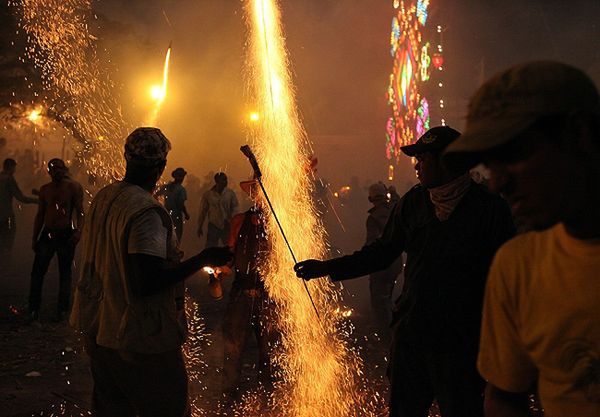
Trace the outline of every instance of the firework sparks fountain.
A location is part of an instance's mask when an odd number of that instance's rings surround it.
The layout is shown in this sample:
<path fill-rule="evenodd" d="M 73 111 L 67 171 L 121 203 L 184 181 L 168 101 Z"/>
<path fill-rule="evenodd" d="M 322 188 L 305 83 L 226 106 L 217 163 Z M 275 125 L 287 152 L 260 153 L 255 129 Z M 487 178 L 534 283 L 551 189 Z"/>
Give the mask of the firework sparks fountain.
<path fill-rule="evenodd" d="M 377 415 L 382 406 L 376 394 L 368 393 L 360 381 L 362 363 L 356 352 L 348 344 L 347 339 L 341 330 L 343 318 L 339 313 L 339 294 L 330 282 L 323 280 L 311 281 L 308 286 L 321 317 L 319 321 L 301 280 L 295 277 L 291 249 L 299 259 L 320 258 L 325 255 L 324 229 L 318 219 L 310 195 L 312 185 L 306 168 L 309 160 L 308 143 L 296 107 L 277 2 L 273 0 L 247 0 L 245 6 L 250 35 L 248 59 L 248 72 L 252 98 L 262 117 L 253 130 L 251 140 L 263 174 L 262 179 L 282 228 L 288 233 L 286 242 L 271 211 L 266 217 L 272 249 L 263 272 L 266 289 L 279 306 L 278 325 L 283 335 L 275 361 L 279 365 L 281 381 L 276 386 L 272 396 L 273 414 L 280 416 L 309 417 L 316 416 L 336 417 Z M 251 415 L 246 408 L 243 415 Z"/>

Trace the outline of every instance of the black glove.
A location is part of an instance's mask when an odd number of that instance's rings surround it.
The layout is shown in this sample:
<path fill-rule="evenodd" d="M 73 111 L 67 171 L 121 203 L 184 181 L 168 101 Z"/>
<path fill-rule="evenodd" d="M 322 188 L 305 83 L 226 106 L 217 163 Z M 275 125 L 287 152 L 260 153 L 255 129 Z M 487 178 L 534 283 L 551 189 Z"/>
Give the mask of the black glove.
<path fill-rule="evenodd" d="M 313 259 L 302 261 L 296 264 L 294 267 L 297 277 L 301 278 L 305 280 L 309 280 L 315 278 L 326 276 L 330 274 L 329 268 L 327 262 Z"/>
<path fill-rule="evenodd" d="M 201 253 L 202 262 L 204 266 L 221 266 L 227 264 L 233 258 L 233 254 L 231 252 L 228 247 L 212 247 L 204 249 Z"/>

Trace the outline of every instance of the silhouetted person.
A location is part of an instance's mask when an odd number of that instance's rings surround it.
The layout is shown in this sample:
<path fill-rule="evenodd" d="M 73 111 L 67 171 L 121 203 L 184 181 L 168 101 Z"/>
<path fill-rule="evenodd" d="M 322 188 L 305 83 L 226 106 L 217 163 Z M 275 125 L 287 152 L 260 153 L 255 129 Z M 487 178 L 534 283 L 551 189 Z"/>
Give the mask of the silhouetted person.
<path fill-rule="evenodd" d="M 77 283 L 70 323 L 77 330 L 83 332 L 94 382 L 92 412 L 96 417 L 176 417 L 189 416 L 187 376 L 181 348 L 186 332 L 184 305 L 184 280 L 206 265 L 224 265 L 232 257 L 227 248 L 208 249 L 180 263 L 181 254 L 174 237 L 171 218 L 164 208 L 151 194 L 165 167 L 167 155 L 171 147 L 167 138 L 157 128 L 138 128 L 128 136 L 125 146 L 126 172 L 124 179 L 107 186 L 98 192 L 91 205 L 85 231 L 82 255 L 82 273 Z"/>
<path fill-rule="evenodd" d="M 8 158 L 3 161 L 3 167 L 0 173 L 0 265 L 6 266 L 8 263 L 5 257 L 11 252 L 16 234 L 16 223 L 13 208 L 13 199 L 25 204 L 33 204 L 38 203 L 38 198 L 25 196 L 21 191 L 14 176 L 16 170 L 17 164 L 14 159 Z"/>
<path fill-rule="evenodd" d="M 472 181 L 466 169 L 449 170 L 440 161 L 442 150 L 459 136 L 459 132 L 445 126 L 431 128 L 413 144 L 401 148 L 405 154 L 417 158 L 415 167 L 420 184 L 408 191 L 396 205 L 381 238 L 351 255 L 326 261 L 309 260 L 298 263 L 295 268 L 299 277 L 307 279 L 328 275 L 335 281 L 352 278 L 385 269 L 405 251 L 406 255 L 405 278 L 402 293 L 396 304 L 393 323 L 393 335 L 388 372 L 391 384 L 390 416 L 426 417 L 433 400 L 437 400 L 443 417 L 478 417 L 483 415 L 483 380 L 477 373 L 476 364 L 484 286 L 488 269 L 496 249 L 514 234 L 514 227 L 506 202 Z"/>
<path fill-rule="evenodd" d="M 203 235 L 203 226 L 205 221 L 208 220 L 207 229 L 206 247 L 218 246 L 219 242 L 226 245 L 229 235 L 231 217 L 237 212 L 238 202 L 236 195 L 231 189 L 227 188 L 228 182 L 226 174 L 220 171 L 214 175 L 215 185 L 209 190 L 204 193 L 201 200 L 197 234 L 201 238 Z"/>
<path fill-rule="evenodd" d="M 187 192 L 185 188 L 182 184 L 187 173 L 183 168 L 179 167 L 172 172 L 173 181 L 161 188 L 157 194 L 158 195 L 164 195 L 164 204 L 172 219 L 178 241 L 181 242 L 183 232 L 184 220 L 189 220 L 190 218 L 185 203 L 187 199 Z"/>
<path fill-rule="evenodd" d="M 62 321 L 68 315 L 71 291 L 72 265 L 76 246 L 80 239 L 84 223 L 83 194 L 83 188 L 79 183 L 68 177 L 68 170 L 64 162 L 60 159 L 55 158 L 48 162 L 48 172 L 52 181 L 42 186 L 39 192 L 39 202 L 38 211 L 34 221 L 32 248 L 35 254 L 31 275 L 31 281 L 29 297 L 29 319 L 33 321 L 38 319 L 41 302 L 43 281 L 53 256 L 57 254 L 59 270 L 59 293 L 55 321 Z"/>
<path fill-rule="evenodd" d="M 369 285 L 371 301 L 371 305 L 379 335 L 384 341 L 388 341 L 389 337 L 389 328 L 392 316 L 392 295 L 397 277 L 402 271 L 402 255 L 392 263 L 389 268 L 369 274 Z M 386 224 L 394 206 L 388 200 L 388 190 L 383 183 L 379 182 L 371 185 L 369 188 L 368 200 L 374 206 L 369 209 L 369 214 L 366 223 L 366 238 L 365 245 L 371 244 L 382 235 Z"/>
<path fill-rule="evenodd" d="M 235 274 L 223 323 L 224 363 L 224 393 L 231 399 L 238 399 L 242 364 L 242 357 L 250 334 L 254 333 L 258 346 L 258 375 L 259 381 L 267 391 L 272 388 L 273 372 L 272 352 L 280 337 L 276 322 L 274 302 L 266 291 L 260 268 L 270 250 L 270 242 L 268 241 L 264 225 L 263 211 L 258 198 L 259 186 L 256 180 L 240 182 L 240 186 L 250 197 L 254 203 L 252 208 L 233 217 L 228 245 L 235 256 L 233 262 Z"/>
<path fill-rule="evenodd" d="M 517 65 L 493 77 L 478 90 L 470 102 L 465 135 L 449 147 L 446 159 L 452 165 L 468 167 L 482 161 L 490 171 L 489 187 L 506 197 L 515 216 L 534 230 L 518 236 L 500 248 L 490 269 L 483 312 L 482 334 L 478 363 L 480 373 L 488 382 L 485 401 L 487 417 L 519 417 L 528 415 L 528 392 L 537 389 L 546 416 L 600 416 L 600 192 L 600 99 L 597 87 L 581 70 L 561 63 L 541 61 Z"/>

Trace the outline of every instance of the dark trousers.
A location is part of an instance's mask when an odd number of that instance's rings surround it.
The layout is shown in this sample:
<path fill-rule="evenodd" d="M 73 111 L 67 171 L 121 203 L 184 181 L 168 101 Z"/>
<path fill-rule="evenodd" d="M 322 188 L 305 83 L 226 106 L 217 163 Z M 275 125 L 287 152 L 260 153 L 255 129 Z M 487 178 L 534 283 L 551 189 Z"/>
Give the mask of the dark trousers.
<path fill-rule="evenodd" d="M 259 355 L 258 362 L 258 380 L 268 391 L 271 387 L 273 382 L 274 366 L 271 360 L 274 347 L 280 337 L 279 333 L 275 326 L 274 305 L 264 294 L 251 296 L 251 291 L 242 291 L 238 289 L 232 289 L 223 324 L 224 348 L 224 378 L 223 391 L 231 395 L 239 386 L 242 362 L 242 355 L 249 335 L 253 332 L 258 344 Z"/>
<path fill-rule="evenodd" d="M 483 392 L 485 383 L 479 375 L 476 368 L 476 349 L 461 349 L 459 341 L 443 341 L 424 344 L 415 337 L 395 331 L 392 343 L 388 373 L 391 385 L 390 394 L 390 417 L 427 417 L 429 409 L 434 399 L 437 400 L 442 417 L 483 417 Z M 448 349 L 444 349 L 443 345 L 448 345 Z"/>
<path fill-rule="evenodd" d="M 219 228 L 212 223 L 208 222 L 207 229 L 207 234 L 206 247 L 214 247 L 219 246 L 219 241 L 221 241 L 221 245 L 226 245 L 228 241 L 229 235 L 230 226 L 229 222 L 225 222 L 224 228 Z"/>
<path fill-rule="evenodd" d="M 68 312 L 70 302 L 72 273 L 71 268 L 75 250 L 75 245 L 71 240 L 72 230 L 52 231 L 44 230 L 35 248 L 35 256 L 32 269 L 29 299 L 29 309 L 31 312 L 40 310 L 43 281 L 54 254 L 58 256 L 59 276 L 59 291 L 57 309 L 60 312 Z"/>
<path fill-rule="evenodd" d="M 178 242 L 181 243 L 182 236 L 183 232 L 183 227 L 184 223 L 183 221 L 183 217 L 181 214 L 171 213 L 171 217 Z"/>
<path fill-rule="evenodd" d="M 144 354 L 119 351 L 96 345 L 92 342 L 86 346 L 90 360 L 92 376 L 94 382 L 92 404 L 92 416 L 100 417 L 187 417 L 191 415 L 188 400 L 188 385 L 186 370 L 180 349 L 158 354 Z"/>
<path fill-rule="evenodd" d="M 10 253 L 14 244 L 16 233 L 16 226 L 14 217 L 7 217 L 9 218 L 0 219 L 0 256 L 8 256 Z M 0 265 L 8 265 L 8 259 L 0 259 Z"/>
<path fill-rule="evenodd" d="M 390 326 L 392 315 L 392 296 L 398 272 L 392 268 L 372 274 L 369 277 L 369 282 L 371 306 L 377 327 L 382 338 L 389 341 L 390 330 Z"/>

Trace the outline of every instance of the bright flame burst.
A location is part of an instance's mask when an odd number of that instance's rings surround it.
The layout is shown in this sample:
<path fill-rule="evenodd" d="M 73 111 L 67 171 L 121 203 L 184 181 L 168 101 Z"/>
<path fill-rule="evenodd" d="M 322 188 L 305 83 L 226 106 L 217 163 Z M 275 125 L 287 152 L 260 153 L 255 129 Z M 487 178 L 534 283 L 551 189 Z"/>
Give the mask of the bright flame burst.
<path fill-rule="evenodd" d="M 150 90 L 150 94 L 155 103 L 153 111 L 146 124 L 149 126 L 155 126 L 160 109 L 167 95 L 167 90 L 169 70 L 170 59 L 171 53 L 171 45 L 170 43 L 165 56 L 165 59 L 163 69 L 163 76 L 162 85 L 153 85 Z"/>
<path fill-rule="evenodd" d="M 320 315 L 318 319 L 300 279 L 296 278 L 293 269 L 294 262 L 271 213 L 266 217 L 272 250 L 263 273 L 267 290 L 278 306 L 278 326 L 282 333 L 282 341 L 275 360 L 281 370 L 282 381 L 276 386 L 271 403 L 276 407 L 271 413 L 278 416 L 311 417 L 317 416 L 334 417 L 367 416 L 380 414 L 383 407 L 381 397 L 365 389 L 361 380 L 362 361 L 342 334 L 344 315 L 340 313 L 340 296 L 332 284 L 326 279 L 311 281 L 308 286 Z M 263 173 L 264 184 L 297 259 L 322 258 L 325 254 L 324 229 L 318 218 L 310 197 L 312 185 L 306 169 L 309 159 L 308 142 L 295 105 L 295 100 L 280 21 L 280 12 L 274 0 L 246 0 L 246 10 L 250 36 L 248 66 L 253 101 L 261 116 L 252 132 L 255 153 Z M 241 412 L 246 416 L 254 414 L 249 402 Z M 264 415 L 265 409 L 256 413 Z"/>
<path fill-rule="evenodd" d="M 129 129 L 123 118 L 117 101 L 113 83 L 100 63 L 97 52 L 97 38 L 91 33 L 89 21 L 96 18 L 92 11 L 92 0 L 22 0 L 9 2 L 9 6 L 14 7 L 18 18 L 18 27 L 27 33 L 28 42 L 23 59 L 32 62 L 41 74 L 44 93 L 36 92 L 37 96 L 45 98 L 46 116 L 62 124 L 83 145 L 78 157 L 84 162 L 88 172 L 100 178 L 110 179 L 121 175 L 123 171 L 122 141 Z M 96 141 L 99 136 L 106 137 L 104 141 Z"/>

